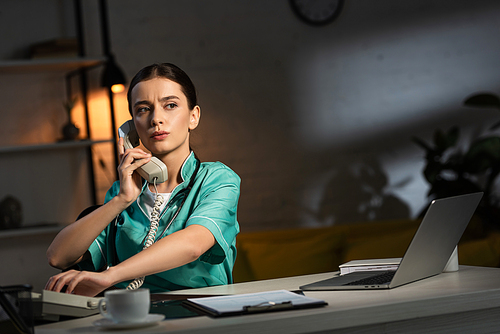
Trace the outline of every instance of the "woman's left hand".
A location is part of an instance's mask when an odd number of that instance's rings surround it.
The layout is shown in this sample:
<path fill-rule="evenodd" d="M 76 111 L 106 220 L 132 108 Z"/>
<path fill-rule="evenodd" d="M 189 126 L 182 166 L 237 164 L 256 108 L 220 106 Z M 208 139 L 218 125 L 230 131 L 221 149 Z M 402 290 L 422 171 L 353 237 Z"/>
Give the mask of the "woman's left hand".
<path fill-rule="evenodd" d="M 105 272 L 100 272 L 98 273 L 94 272 L 70 270 L 54 276 L 50 278 L 45 287 L 45 290 L 60 292 L 67 285 L 66 293 L 88 296 L 95 296 L 109 287 L 113 285 L 113 283 Z"/>

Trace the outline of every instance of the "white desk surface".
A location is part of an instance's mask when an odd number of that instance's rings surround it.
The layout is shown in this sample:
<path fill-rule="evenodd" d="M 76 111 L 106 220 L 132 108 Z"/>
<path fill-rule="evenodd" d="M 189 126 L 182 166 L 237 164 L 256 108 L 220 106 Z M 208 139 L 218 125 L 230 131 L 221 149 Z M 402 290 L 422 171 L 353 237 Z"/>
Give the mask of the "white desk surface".
<path fill-rule="evenodd" d="M 336 333 L 372 333 L 423 332 L 429 333 L 431 329 L 441 332 L 481 332 L 488 333 L 500 331 L 500 302 L 500 268 L 494 268 L 461 266 L 458 272 L 443 274 L 389 290 L 333 291 L 306 291 L 305 295 L 325 300 L 329 304 L 324 307 L 221 318 L 197 317 L 162 321 L 159 325 L 135 331 L 142 333 L 260 333 L 310 333 L 336 330 Z M 298 290 L 298 286 L 331 277 L 334 273 L 320 274 L 294 277 L 172 292 L 171 294 L 208 295 L 237 294 L 284 289 L 289 290 Z M 87 333 L 99 331 L 92 324 L 100 315 L 91 317 L 39 326 L 35 329 L 35 334 L 62 333 Z M 127 330 L 121 333 L 135 332 Z"/>

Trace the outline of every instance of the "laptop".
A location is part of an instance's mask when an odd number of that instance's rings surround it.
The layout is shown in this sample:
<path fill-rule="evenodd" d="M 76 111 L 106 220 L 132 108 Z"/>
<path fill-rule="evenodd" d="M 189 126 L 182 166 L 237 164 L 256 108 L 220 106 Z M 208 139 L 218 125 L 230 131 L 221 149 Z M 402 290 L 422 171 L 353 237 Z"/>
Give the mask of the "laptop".
<path fill-rule="evenodd" d="M 348 290 L 371 289 L 390 289 L 436 275 L 442 272 L 467 226 L 483 195 L 482 192 L 469 194 L 433 200 L 430 205 L 420 225 L 396 270 L 380 271 L 365 271 L 355 272 L 305 285 L 300 287 L 301 290 Z"/>

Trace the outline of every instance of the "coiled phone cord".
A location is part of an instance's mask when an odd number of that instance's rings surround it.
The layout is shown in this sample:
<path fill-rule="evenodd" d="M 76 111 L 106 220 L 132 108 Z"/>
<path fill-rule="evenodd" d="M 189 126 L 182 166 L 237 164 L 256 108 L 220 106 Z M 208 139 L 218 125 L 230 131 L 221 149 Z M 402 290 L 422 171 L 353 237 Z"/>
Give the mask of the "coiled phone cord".
<path fill-rule="evenodd" d="M 143 250 L 147 248 L 153 244 L 155 239 L 159 224 L 160 216 L 160 207 L 164 200 L 162 196 L 158 192 L 156 186 L 156 177 L 153 181 L 154 186 L 156 195 L 152 214 L 151 215 L 151 222 L 150 229 L 144 243 Z M 161 239 L 179 213 L 184 204 L 185 201 L 194 184 L 200 165 L 199 161 L 197 159 L 198 163 L 189 183 L 186 188 L 187 192 L 181 204 L 178 208 L 174 215 L 163 232 L 160 236 L 160 240 Z M 126 290 L 133 290 L 137 289 L 143 285 L 145 277 L 141 277 L 136 279 L 127 286 Z"/>
<path fill-rule="evenodd" d="M 144 244 L 143 246 L 143 250 L 149 247 L 154 243 L 157 232 L 158 231 L 160 216 L 161 205 L 163 204 L 164 200 L 163 195 L 159 194 L 156 186 L 156 182 L 157 178 L 155 178 L 153 182 L 155 190 L 155 201 L 153 206 L 153 210 L 151 214 L 151 219 L 150 228 Z M 146 277 L 144 276 L 137 278 L 127 286 L 126 290 L 135 290 L 142 286 Z"/>

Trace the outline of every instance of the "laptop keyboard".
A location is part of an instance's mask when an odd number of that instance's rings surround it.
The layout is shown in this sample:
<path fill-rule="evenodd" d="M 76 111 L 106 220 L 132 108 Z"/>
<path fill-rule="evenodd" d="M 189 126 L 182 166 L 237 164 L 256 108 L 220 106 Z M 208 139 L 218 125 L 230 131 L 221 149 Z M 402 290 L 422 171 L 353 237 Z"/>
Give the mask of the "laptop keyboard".
<path fill-rule="evenodd" d="M 345 284 L 346 285 L 369 285 L 384 284 L 389 283 L 392 279 L 396 271 L 388 271 L 378 275 L 377 275 L 362 279 Z"/>

